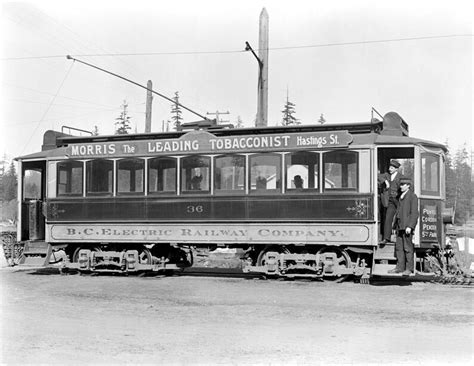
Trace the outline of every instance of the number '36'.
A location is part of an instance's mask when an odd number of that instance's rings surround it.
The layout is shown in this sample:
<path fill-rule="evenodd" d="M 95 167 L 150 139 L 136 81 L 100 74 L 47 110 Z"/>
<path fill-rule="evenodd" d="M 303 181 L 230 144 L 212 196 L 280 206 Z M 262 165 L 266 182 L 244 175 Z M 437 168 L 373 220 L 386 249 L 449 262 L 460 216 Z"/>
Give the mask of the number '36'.
<path fill-rule="evenodd" d="M 202 205 L 190 205 L 186 207 L 186 212 L 189 213 L 201 213 L 205 210 L 204 209 Z"/>

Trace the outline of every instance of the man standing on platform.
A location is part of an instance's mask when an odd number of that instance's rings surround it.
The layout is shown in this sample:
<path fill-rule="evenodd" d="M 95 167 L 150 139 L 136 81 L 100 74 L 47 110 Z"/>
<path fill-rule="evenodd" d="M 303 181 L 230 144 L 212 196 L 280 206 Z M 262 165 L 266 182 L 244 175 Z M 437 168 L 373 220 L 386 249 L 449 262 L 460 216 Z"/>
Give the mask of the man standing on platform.
<path fill-rule="evenodd" d="M 417 222 L 419 214 L 418 205 L 418 198 L 414 192 L 410 189 L 412 184 L 411 179 L 404 177 L 400 178 L 400 184 L 401 194 L 398 209 L 396 215 L 395 227 L 397 232 L 397 238 L 395 246 L 395 251 L 397 262 L 396 268 L 392 270 L 388 271 L 388 273 L 402 273 L 403 276 L 408 276 L 414 272 L 414 246 L 412 240 L 413 235 Z"/>
<path fill-rule="evenodd" d="M 381 244 L 386 244 L 391 242 L 391 237 L 393 226 L 393 221 L 398 205 L 398 201 L 400 185 L 400 180 L 401 176 L 398 171 L 400 164 L 397 160 L 391 160 L 390 163 L 387 176 L 386 184 L 388 189 L 388 204 L 385 213 L 385 217 L 383 231 L 383 236 Z"/>

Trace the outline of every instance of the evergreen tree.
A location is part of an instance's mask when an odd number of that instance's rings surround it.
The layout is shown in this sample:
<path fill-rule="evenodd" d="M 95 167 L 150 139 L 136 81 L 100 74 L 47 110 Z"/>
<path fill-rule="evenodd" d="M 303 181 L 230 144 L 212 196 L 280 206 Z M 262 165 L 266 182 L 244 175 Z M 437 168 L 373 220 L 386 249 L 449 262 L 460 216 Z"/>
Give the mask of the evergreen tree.
<path fill-rule="evenodd" d="M 454 208 L 454 220 L 456 224 L 463 224 L 469 217 L 471 209 L 471 201 L 473 197 L 473 185 L 471 178 L 472 168 L 468 165 L 469 157 L 466 147 L 464 146 L 458 149 L 453 158 L 451 155 L 448 146 L 448 152 L 446 156 L 446 206 Z"/>
<path fill-rule="evenodd" d="M 318 123 L 322 124 L 321 125 L 325 123 L 326 123 L 326 121 L 323 115 L 324 114 L 321 114 L 318 120 Z"/>
<path fill-rule="evenodd" d="M 17 195 L 17 189 L 18 183 L 15 165 L 11 162 L 7 173 L 3 174 L 2 185 L 2 198 L 1 196 L 2 201 L 10 201 L 16 199 Z"/>
<path fill-rule="evenodd" d="M 181 117 L 182 112 L 181 108 L 179 104 L 179 95 L 177 91 L 175 93 L 175 97 L 172 99 L 176 102 L 172 104 L 171 114 L 172 114 L 171 118 L 175 127 L 176 130 L 179 131 L 181 126 L 182 116 Z"/>
<path fill-rule="evenodd" d="M 115 124 L 116 128 L 115 134 L 118 135 L 128 134 L 128 132 L 131 128 L 130 123 L 130 116 L 128 116 L 128 103 L 124 100 L 122 105 L 122 109 L 123 109 L 120 115 L 116 120 Z"/>
<path fill-rule="evenodd" d="M 445 173 L 446 195 L 446 207 L 454 208 L 456 196 L 456 179 L 452 161 L 451 150 L 449 146 L 447 140 L 445 144 L 447 149 L 445 164 Z"/>
<path fill-rule="evenodd" d="M 294 125 L 299 125 L 301 122 L 294 116 L 295 112 L 295 104 L 289 101 L 288 94 L 287 92 L 287 98 L 286 102 L 282 111 L 283 115 L 282 124 L 283 126 Z"/>
<path fill-rule="evenodd" d="M 235 127 L 237 128 L 241 128 L 244 127 L 243 122 L 240 116 L 238 116 L 237 119 Z"/>
<path fill-rule="evenodd" d="M 456 181 L 456 198 L 454 207 L 455 211 L 455 222 L 461 223 L 465 223 L 469 216 L 472 196 L 471 181 L 471 168 L 468 164 L 469 156 L 465 145 L 463 147 L 457 150 L 453 161 L 453 165 Z"/>
<path fill-rule="evenodd" d="M 2 201 L 4 196 L 4 178 L 6 174 L 6 170 L 7 160 L 6 153 L 1 161 L 0 159 L 0 201 Z"/>

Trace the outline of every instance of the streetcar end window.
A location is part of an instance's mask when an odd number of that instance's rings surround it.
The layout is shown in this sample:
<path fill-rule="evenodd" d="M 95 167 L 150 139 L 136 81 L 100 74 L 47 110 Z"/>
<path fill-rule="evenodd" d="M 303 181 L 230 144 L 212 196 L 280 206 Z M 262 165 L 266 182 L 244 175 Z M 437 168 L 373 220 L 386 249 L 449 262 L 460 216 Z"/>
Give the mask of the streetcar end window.
<path fill-rule="evenodd" d="M 421 194 L 425 195 L 438 196 L 440 195 L 440 160 L 438 155 L 430 153 L 421 153 Z"/>
<path fill-rule="evenodd" d="M 23 200 L 33 200 L 42 198 L 42 186 L 43 182 L 42 175 L 42 171 L 38 169 L 26 169 L 24 173 L 23 182 Z"/>

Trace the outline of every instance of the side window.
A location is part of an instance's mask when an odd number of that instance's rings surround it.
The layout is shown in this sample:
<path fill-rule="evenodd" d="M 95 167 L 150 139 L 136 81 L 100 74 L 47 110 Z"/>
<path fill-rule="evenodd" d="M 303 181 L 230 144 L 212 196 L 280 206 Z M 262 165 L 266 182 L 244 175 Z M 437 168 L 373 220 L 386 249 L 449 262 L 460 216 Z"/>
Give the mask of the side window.
<path fill-rule="evenodd" d="M 148 163 L 148 192 L 153 194 L 154 193 L 176 193 L 177 189 L 177 161 L 175 158 L 162 157 L 158 158 L 150 159 Z"/>
<path fill-rule="evenodd" d="M 245 188 L 245 157 L 240 155 L 227 155 L 221 156 L 215 158 L 214 187 L 216 193 L 223 192 L 244 192 Z"/>
<path fill-rule="evenodd" d="M 140 193 L 144 192 L 144 159 L 123 159 L 118 161 L 117 162 L 117 194 Z"/>
<path fill-rule="evenodd" d="M 281 185 L 281 156 L 274 154 L 261 154 L 250 156 L 250 189 L 254 192 L 276 191 L 280 189 Z"/>
<path fill-rule="evenodd" d="M 57 167 L 57 196 L 81 196 L 83 192 L 83 163 L 79 161 L 64 161 L 62 162 L 58 162 Z"/>
<path fill-rule="evenodd" d="M 318 189 L 319 185 L 318 179 L 319 165 L 319 154 L 312 152 L 297 152 L 295 153 L 287 154 L 285 158 L 286 174 L 286 190 Z"/>
<path fill-rule="evenodd" d="M 323 154 L 324 178 L 324 190 L 349 190 L 353 191 L 358 189 L 358 153 L 353 151 L 332 151 Z"/>
<path fill-rule="evenodd" d="M 96 160 L 86 161 L 86 189 L 88 195 L 112 195 L 113 191 L 113 161 L 104 159 L 100 159 Z"/>
<path fill-rule="evenodd" d="M 440 169 L 439 156 L 435 154 L 427 153 L 421 153 L 421 194 L 425 195 L 429 195 L 440 196 Z"/>
<path fill-rule="evenodd" d="M 204 192 L 210 192 L 210 158 L 203 156 L 189 156 L 182 159 L 181 164 L 181 190 L 183 193 Z"/>

